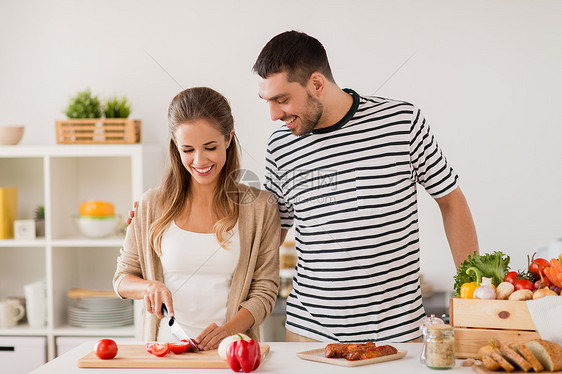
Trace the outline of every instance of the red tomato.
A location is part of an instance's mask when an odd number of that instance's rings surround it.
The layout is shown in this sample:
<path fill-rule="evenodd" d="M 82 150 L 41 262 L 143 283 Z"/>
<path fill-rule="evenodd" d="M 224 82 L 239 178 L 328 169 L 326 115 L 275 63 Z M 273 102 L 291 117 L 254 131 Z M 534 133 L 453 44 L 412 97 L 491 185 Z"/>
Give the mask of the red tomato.
<path fill-rule="evenodd" d="M 539 271 L 544 277 L 544 270 L 545 268 L 550 266 L 550 264 L 548 260 L 541 258 L 537 258 L 539 259 L 534 259 L 532 263 L 530 264 L 529 269 L 532 272 L 538 275 L 539 275 Z"/>
<path fill-rule="evenodd" d="M 97 356 L 101 359 L 110 359 L 114 358 L 117 354 L 118 350 L 117 344 L 113 340 L 109 339 L 100 339 L 96 344 L 94 349 Z"/>
<path fill-rule="evenodd" d="M 183 353 L 188 350 L 189 346 L 190 346 L 189 342 L 179 342 L 177 343 L 168 343 L 169 346 L 171 351 L 175 354 L 179 354 Z"/>
<path fill-rule="evenodd" d="M 504 279 L 505 282 L 509 282 L 510 283 L 515 284 L 515 283 L 518 279 L 517 277 L 518 273 L 514 271 L 512 271 L 507 273 Z"/>
<path fill-rule="evenodd" d="M 152 353 L 153 354 L 159 357 L 165 356 L 170 350 L 169 344 L 168 343 L 164 343 L 160 344 L 161 343 L 157 343 L 153 346 Z"/>
<path fill-rule="evenodd" d="M 523 289 L 527 289 L 533 291 L 534 289 L 534 283 L 528 280 L 522 279 L 518 279 L 514 284 L 515 291 Z"/>
<path fill-rule="evenodd" d="M 188 343 L 188 347 L 186 349 L 187 352 L 195 352 L 197 351 L 197 347 L 191 342 L 185 339 L 182 339 L 181 342 L 185 342 Z"/>
<path fill-rule="evenodd" d="M 145 348 L 148 353 L 152 353 L 153 349 L 156 344 L 159 344 L 155 342 L 147 342 L 145 346 Z"/>

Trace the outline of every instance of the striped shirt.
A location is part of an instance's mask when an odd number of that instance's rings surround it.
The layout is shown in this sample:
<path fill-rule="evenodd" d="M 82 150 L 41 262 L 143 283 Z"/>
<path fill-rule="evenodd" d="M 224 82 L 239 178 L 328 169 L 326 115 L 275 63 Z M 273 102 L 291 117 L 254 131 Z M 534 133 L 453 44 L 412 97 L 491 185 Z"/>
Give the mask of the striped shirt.
<path fill-rule="evenodd" d="M 457 176 L 443 155 L 419 109 L 409 103 L 377 97 L 362 97 L 352 90 L 344 89 L 355 98 L 351 109 L 338 123 L 302 136 L 293 135 L 285 125 L 274 132 L 268 142 L 266 164 L 266 188 L 277 197 L 283 229 L 294 225 L 298 260 L 291 293 L 287 300 L 287 330 L 303 336 L 322 341 L 358 342 L 370 340 L 404 342 L 421 336 L 419 325 L 425 313 L 422 303 L 419 279 L 419 240 L 416 183 L 421 184 L 432 197 L 437 198 L 452 192 L 457 186 Z"/>

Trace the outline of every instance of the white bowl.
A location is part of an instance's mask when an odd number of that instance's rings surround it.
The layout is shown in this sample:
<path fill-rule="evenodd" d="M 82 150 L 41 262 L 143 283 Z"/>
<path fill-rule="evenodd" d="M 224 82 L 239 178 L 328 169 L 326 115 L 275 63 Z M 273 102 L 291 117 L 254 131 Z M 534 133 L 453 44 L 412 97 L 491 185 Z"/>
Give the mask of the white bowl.
<path fill-rule="evenodd" d="M 105 216 L 101 217 L 89 216 L 75 216 L 75 221 L 81 233 L 88 237 L 93 238 L 100 238 L 108 236 L 114 234 L 122 218 L 119 214 L 115 216 Z"/>
<path fill-rule="evenodd" d="M 0 126 L 0 145 L 14 145 L 18 144 L 21 139 L 23 135 L 24 130 L 24 126 Z"/>

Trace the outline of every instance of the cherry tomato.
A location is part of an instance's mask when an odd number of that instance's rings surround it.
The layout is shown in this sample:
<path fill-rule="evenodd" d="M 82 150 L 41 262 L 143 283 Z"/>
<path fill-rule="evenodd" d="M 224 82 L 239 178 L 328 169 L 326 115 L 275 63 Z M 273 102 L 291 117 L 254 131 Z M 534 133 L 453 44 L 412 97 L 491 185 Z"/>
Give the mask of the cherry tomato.
<path fill-rule="evenodd" d="M 169 346 L 171 351 L 175 354 L 180 354 L 185 352 L 189 349 L 190 345 L 189 342 L 180 342 L 176 343 L 168 343 Z"/>
<path fill-rule="evenodd" d="M 518 279 L 514 284 L 515 291 L 523 289 L 527 289 L 533 291 L 534 289 L 534 283 L 528 280 L 522 279 Z"/>
<path fill-rule="evenodd" d="M 514 271 L 512 271 L 507 273 L 504 279 L 505 282 L 509 282 L 510 283 L 515 284 L 515 283 L 518 279 L 517 277 L 518 273 Z"/>
<path fill-rule="evenodd" d="M 534 259 L 532 263 L 530 264 L 529 269 L 532 272 L 538 275 L 539 275 L 539 271 L 544 277 L 544 270 L 545 268 L 550 266 L 550 264 L 548 260 L 541 258 L 537 258 L 539 259 Z"/>
<path fill-rule="evenodd" d="M 170 352 L 170 348 L 168 343 L 164 343 L 160 344 L 161 343 L 157 343 L 153 346 L 152 353 L 153 354 L 159 357 L 165 356 L 166 354 Z"/>
<path fill-rule="evenodd" d="M 100 339 L 96 344 L 94 349 L 97 356 L 101 359 L 113 359 L 117 355 L 118 349 L 117 345 L 114 340 L 108 339 Z"/>

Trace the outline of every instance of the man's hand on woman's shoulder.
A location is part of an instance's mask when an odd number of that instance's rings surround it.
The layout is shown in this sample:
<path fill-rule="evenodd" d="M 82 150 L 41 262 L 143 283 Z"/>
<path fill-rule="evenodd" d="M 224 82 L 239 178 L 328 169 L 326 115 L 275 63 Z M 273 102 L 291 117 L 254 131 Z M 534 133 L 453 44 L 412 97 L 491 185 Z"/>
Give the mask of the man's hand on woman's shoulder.
<path fill-rule="evenodd" d="M 136 209 L 138 205 L 138 201 L 135 201 L 133 204 L 133 210 L 130 210 L 129 213 L 129 217 L 126 218 L 126 224 L 129 225 L 134 217 L 134 209 Z"/>

